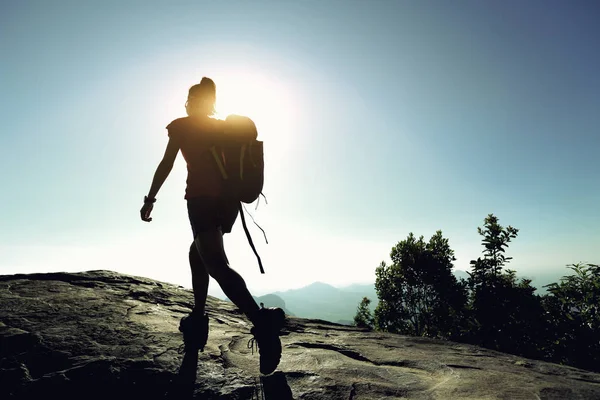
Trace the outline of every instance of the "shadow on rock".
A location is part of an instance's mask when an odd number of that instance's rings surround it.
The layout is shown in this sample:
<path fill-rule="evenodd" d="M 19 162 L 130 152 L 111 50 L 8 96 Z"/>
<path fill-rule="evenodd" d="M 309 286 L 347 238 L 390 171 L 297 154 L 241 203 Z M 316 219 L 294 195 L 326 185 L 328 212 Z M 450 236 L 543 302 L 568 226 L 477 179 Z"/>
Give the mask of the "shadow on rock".
<path fill-rule="evenodd" d="M 186 352 L 183 359 L 178 375 L 174 381 L 172 389 L 167 397 L 170 399 L 194 399 L 194 390 L 196 381 L 198 360 L 198 352 Z"/>
<path fill-rule="evenodd" d="M 261 380 L 263 390 L 264 398 L 266 400 L 293 400 L 293 397 L 291 389 L 288 384 L 285 374 L 282 372 L 277 372 L 269 376 L 262 377 Z"/>

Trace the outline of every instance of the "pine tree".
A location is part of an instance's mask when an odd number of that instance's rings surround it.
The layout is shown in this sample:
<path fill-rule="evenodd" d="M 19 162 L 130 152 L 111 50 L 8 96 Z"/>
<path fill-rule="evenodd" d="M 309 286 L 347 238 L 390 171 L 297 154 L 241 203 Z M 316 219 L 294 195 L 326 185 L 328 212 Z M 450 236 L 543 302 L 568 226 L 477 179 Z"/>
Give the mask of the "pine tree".
<path fill-rule="evenodd" d="M 374 325 L 373 317 L 369 308 L 371 301 L 368 297 L 363 297 L 362 301 L 357 308 L 357 312 L 354 318 L 354 323 L 357 327 L 366 328 L 372 329 Z"/>

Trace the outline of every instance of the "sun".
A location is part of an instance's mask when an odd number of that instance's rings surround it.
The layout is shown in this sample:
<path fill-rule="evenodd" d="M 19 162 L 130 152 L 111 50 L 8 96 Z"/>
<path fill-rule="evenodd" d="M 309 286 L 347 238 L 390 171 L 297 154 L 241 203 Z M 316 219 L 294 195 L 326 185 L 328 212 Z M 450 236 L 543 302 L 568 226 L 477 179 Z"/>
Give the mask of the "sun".
<path fill-rule="evenodd" d="M 264 114 L 273 105 L 270 98 L 273 90 L 272 84 L 265 79 L 258 76 L 245 73 L 246 74 L 228 74 L 215 80 L 217 84 L 217 117 L 224 118 L 228 115 L 235 114 L 250 116 L 250 114 Z"/>
<path fill-rule="evenodd" d="M 290 124 L 294 118 L 293 94 L 288 86 L 278 80 L 258 74 L 246 73 L 232 73 L 214 78 L 217 90 L 216 118 L 225 119 L 228 115 L 235 114 L 250 117 L 255 123 L 259 133 L 259 140 L 267 140 L 271 143 L 270 147 L 276 145 L 279 150 L 283 150 L 288 141 Z"/>

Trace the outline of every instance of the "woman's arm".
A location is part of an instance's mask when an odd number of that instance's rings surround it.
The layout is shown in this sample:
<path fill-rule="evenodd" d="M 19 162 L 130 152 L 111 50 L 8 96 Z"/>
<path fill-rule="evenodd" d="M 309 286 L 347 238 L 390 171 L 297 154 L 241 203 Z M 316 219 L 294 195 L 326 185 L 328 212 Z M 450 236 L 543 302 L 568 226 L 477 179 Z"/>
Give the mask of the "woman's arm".
<path fill-rule="evenodd" d="M 163 184 L 170 173 L 179 150 L 179 144 L 175 141 L 173 139 L 169 139 L 163 158 L 159 164 L 155 172 L 153 180 L 147 197 L 150 199 L 154 199 Z"/>
<path fill-rule="evenodd" d="M 161 187 L 170 173 L 179 150 L 179 145 L 174 139 L 169 139 L 163 158 L 156 169 L 150 189 L 147 196 L 147 200 L 141 210 L 141 216 L 142 220 L 149 222 L 152 220 L 150 216 L 156 196 Z"/>

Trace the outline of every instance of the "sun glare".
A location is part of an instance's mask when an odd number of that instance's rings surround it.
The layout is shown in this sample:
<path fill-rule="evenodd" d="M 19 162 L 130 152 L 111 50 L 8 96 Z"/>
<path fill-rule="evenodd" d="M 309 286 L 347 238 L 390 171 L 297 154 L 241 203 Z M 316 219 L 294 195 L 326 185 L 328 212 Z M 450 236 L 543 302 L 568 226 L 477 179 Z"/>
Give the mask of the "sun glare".
<path fill-rule="evenodd" d="M 293 88 L 293 83 L 268 74 L 246 68 L 244 70 L 216 65 L 200 71 L 192 71 L 188 74 L 182 74 L 169 82 L 168 96 L 161 98 L 162 104 L 167 101 L 167 107 L 163 107 L 164 116 L 160 120 L 171 120 L 182 116 L 183 108 L 188 89 L 193 83 L 189 77 L 193 76 L 197 77 L 208 76 L 215 81 L 217 89 L 216 118 L 225 119 L 228 115 L 235 114 L 250 117 L 255 123 L 258 130 L 258 140 L 265 141 L 265 158 L 275 165 L 282 165 L 284 160 L 289 159 L 290 153 L 297 146 L 299 123 L 300 106 L 301 102 Z"/>
<path fill-rule="evenodd" d="M 293 120 L 292 95 L 289 88 L 274 79 L 259 75 L 245 73 L 237 74 L 233 73 L 213 78 L 217 85 L 217 117 L 223 119 L 232 114 L 248 116 L 256 123 L 259 134 L 259 140 L 269 141 L 269 147 L 282 151 L 289 145 L 291 120 Z"/>
<path fill-rule="evenodd" d="M 274 90 L 273 83 L 267 79 L 246 74 L 242 75 L 233 75 L 220 77 L 216 79 L 217 85 L 217 110 L 219 118 L 224 118 L 230 114 L 237 114 L 250 116 L 252 114 L 263 114 L 276 105 L 273 104 Z"/>

